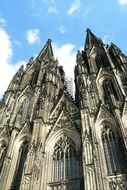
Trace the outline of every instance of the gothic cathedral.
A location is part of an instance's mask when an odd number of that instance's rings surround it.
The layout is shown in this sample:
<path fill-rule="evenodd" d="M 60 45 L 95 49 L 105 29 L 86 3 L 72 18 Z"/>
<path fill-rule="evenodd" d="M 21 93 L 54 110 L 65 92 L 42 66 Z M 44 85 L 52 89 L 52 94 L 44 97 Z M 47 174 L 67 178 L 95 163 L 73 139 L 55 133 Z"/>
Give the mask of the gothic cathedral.
<path fill-rule="evenodd" d="M 65 75 L 62 66 L 59 66 L 58 61 L 54 59 L 51 41 L 49 39 L 46 44 L 39 54 L 35 59 L 31 58 L 27 64 L 25 69 L 21 66 L 9 85 L 7 90 L 0 103 L 0 190 L 127 190 L 127 58 L 113 42 L 110 46 L 106 45 L 99 39 L 87 28 L 86 40 L 83 51 L 78 51 L 76 58 L 75 75 L 75 100 L 68 91 L 67 84 L 65 81 Z"/>

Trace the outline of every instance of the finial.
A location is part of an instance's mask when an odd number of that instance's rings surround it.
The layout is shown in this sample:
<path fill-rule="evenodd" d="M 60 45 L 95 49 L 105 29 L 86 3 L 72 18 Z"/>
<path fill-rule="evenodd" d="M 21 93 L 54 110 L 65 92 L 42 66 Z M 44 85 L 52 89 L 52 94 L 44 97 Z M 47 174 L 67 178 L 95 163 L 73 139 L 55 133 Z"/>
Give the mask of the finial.
<path fill-rule="evenodd" d="M 22 70 L 24 69 L 24 65 L 21 65 L 19 69 Z"/>
<path fill-rule="evenodd" d="M 32 56 L 29 60 L 30 65 L 34 60 L 34 57 Z"/>
<path fill-rule="evenodd" d="M 51 38 L 50 40 L 49 38 L 47 42 L 52 42 Z"/>
<path fill-rule="evenodd" d="M 86 32 L 90 32 L 92 31 L 88 28 L 87 27 Z"/>

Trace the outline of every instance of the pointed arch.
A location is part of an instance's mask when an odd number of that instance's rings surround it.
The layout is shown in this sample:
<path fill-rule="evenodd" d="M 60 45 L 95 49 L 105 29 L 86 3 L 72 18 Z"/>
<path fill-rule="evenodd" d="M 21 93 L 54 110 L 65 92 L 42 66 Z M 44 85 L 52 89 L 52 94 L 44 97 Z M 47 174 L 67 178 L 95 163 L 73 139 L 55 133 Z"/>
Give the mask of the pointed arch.
<path fill-rule="evenodd" d="M 1 173 L 4 161 L 7 150 L 7 145 L 5 141 L 4 140 L 3 138 L 1 141 L 0 139 L 0 173 Z"/>
<path fill-rule="evenodd" d="M 18 105 L 16 109 L 18 114 L 19 116 L 20 114 L 20 120 L 21 122 L 25 122 L 29 114 L 30 100 L 31 96 L 27 96 L 27 94 L 23 96 L 18 100 Z"/>
<path fill-rule="evenodd" d="M 28 142 L 26 141 L 24 142 L 23 142 L 20 148 L 18 153 L 18 157 L 16 167 L 15 169 L 14 176 L 11 187 L 12 190 L 19 189 L 20 189 L 21 180 L 24 167 L 25 161 L 27 156 L 28 148 Z"/>
<path fill-rule="evenodd" d="M 105 79 L 102 84 L 104 95 L 104 99 L 107 101 L 109 97 L 109 95 L 113 95 L 116 101 L 117 101 L 121 98 L 120 97 L 119 91 L 116 90 L 115 83 L 112 79 Z"/>
<path fill-rule="evenodd" d="M 24 102 L 23 101 L 20 109 L 21 109 L 21 120 L 22 122 L 26 121 L 28 113 L 28 109 L 30 104 L 30 100 L 29 99 L 25 99 Z"/>
<path fill-rule="evenodd" d="M 78 178 L 79 176 L 79 164 L 78 153 L 75 148 L 75 144 L 71 138 L 67 136 L 62 136 L 57 142 L 54 147 L 53 158 L 53 181 L 56 182 L 63 180 L 70 179 Z"/>
<path fill-rule="evenodd" d="M 23 122 L 28 118 L 30 111 L 31 106 L 30 101 L 32 98 L 33 93 L 32 95 L 32 89 L 28 87 L 27 86 L 17 99 L 14 106 L 14 115 L 11 119 L 12 124 L 17 118 L 18 122 L 24 121 Z M 23 110 L 25 110 L 24 115 L 23 114 Z"/>
<path fill-rule="evenodd" d="M 31 135 L 29 134 L 23 134 L 19 136 L 18 135 L 14 143 L 13 149 L 12 152 L 13 152 L 12 159 L 12 163 L 10 173 L 11 176 L 10 177 L 12 178 L 11 183 L 10 185 L 12 190 L 19 189 L 20 189 L 21 182 L 24 168 L 25 162 L 27 158 L 28 149 L 30 140 L 31 139 Z M 12 177 L 13 175 L 13 179 Z"/>
<path fill-rule="evenodd" d="M 95 61 L 98 72 L 100 69 L 100 67 L 106 67 L 104 68 L 109 67 L 110 67 L 109 61 L 108 60 L 106 56 L 105 55 L 101 56 L 103 55 L 98 55 L 95 57 Z"/>
<path fill-rule="evenodd" d="M 123 143 L 121 137 L 118 135 L 117 130 L 112 130 L 114 129 L 107 125 L 103 127 L 101 131 L 101 137 L 103 148 L 105 159 L 107 167 L 107 173 L 110 175 L 117 173 L 122 173 L 126 171 L 126 162 L 124 152 Z"/>
<path fill-rule="evenodd" d="M 31 86 L 34 87 L 36 85 L 39 73 L 39 69 L 36 69 L 32 74 L 32 76 L 30 82 Z"/>
<path fill-rule="evenodd" d="M 10 164 L 8 172 L 6 174 L 6 180 L 7 180 L 5 184 L 3 184 L 2 188 L 5 189 L 18 190 L 20 189 L 22 177 L 24 169 L 25 163 L 27 156 L 27 148 L 28 148 L 31 137 L 29 134 L 24 134 L 16 138 L 13 145 L 10 156 L 11 159 L 8 160 L 10 160 Z"/>
<path fill-rule="evenodd" d="M 100 56 L 96 56 L 95 59 L 97 69 L 99 72 L 100 67 L 103 66 L 103 58 Z"/>
<path fill-rule="evenodd" d="M 80 180 L 79 180 L 82 174 L 81 173 L 81 164 L 80 145 L 80 138 L 77 133 L 69 130 L 64 129 L 66 130 L 60 130 L 50 138 L 49 143 L 46 149 L 50 151 L 49 156 L 49 158 L 51 165 L 49 165 L 50 169 L 49 174 L 50 172 L 49 178 L 48 185 L 50 188 L 51 189 L 56 188 L 60 188 L 63 186 L 68 189 L 72 190 L 76 189 L 77 190 L 81 189 L 80 187 L 81 183 Z M 52 169 L 52 173 L 51 171 Z M 72 182 L 73 180 L 73 184 Z"/>
<path fill-rule="evenodd" d="M 120 56 L 112 49 L 110 49 L 109 52 L 111 58 L 116 69 L 119 69 L 122 73 L 122 66 L 121 68 L 122 62 Z"/>

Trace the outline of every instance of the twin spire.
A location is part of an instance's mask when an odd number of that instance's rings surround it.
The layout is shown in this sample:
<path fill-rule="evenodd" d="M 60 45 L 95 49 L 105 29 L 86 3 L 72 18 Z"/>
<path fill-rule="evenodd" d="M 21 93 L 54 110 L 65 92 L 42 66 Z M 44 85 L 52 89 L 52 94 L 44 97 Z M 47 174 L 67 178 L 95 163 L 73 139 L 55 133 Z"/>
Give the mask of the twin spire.
<path fill-rule="evenodd" d="M 51 58 L 55 57 L 54 56 L 53 54 L 52 43 L 51 45 L 52 40 L 50 39 L 49 38 L 47 42 L 39 54 L 37 58 L 40 60 L 43 60 L 45 56 L 46 59 L 46 57 Z"/>
<path fill-rule="evenodd" d="M 90 50 L 93 46 L 94 45 L 99 45 L 100 43 L 100 39 L 99 39 L 92 33 L 90 29 L 87 29 L 86 31 L 87 33 L 85 43 L 85 50 L 89 48 Z M 44 60 L 43 59 L 46 55 L 46 57 L 48 56 L 49 58 L 53 58 L 54 54 L 53 56 L 53 52 L 52 43 L 51 45 L 52 40 L 50 39 L 49 38 L 47 42 L 39 54 L 37 58 L 40 60 Z"/>
<path fill-rule="evenodd" d="M 96 37 L 91 31 L 92 30 L 88 29 L 85 31 L 87 32 L 85 44 L 85 50 L 89 48 L 90 50 L 93 46 L 93 45 L 97 46 L 96 45 L 98 46 L 100 44 L 101 40 Z"/>
<path fill-rule="evenodd" d="M 93 46 L 99 47 L 98 46 L 102 45 L 102 40 L 101 40 L 94 35 L 89 28 L 85 31 L 87 32 L 86 37 L 84 50 L 90 49 L 88 50 L 92 49 Z M 50 39 L 48 39 L 48 40 L 43 48 L 37 57 L 40 61 L 44 60 L 45 59 L 52 59 L 54 57 L 53 52 L 52 43 L 51 45 L 52 40 Z"/>

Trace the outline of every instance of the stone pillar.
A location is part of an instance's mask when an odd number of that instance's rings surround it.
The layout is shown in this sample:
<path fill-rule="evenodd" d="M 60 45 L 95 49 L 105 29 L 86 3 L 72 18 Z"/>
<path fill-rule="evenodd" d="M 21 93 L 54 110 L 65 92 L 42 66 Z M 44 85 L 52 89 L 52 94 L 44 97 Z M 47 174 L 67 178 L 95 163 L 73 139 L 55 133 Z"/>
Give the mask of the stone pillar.
<path fill-rule="evenodd" d="M 84 186 L 85 189 L 90 190 L 97 190 L 97 185 L 96 181 L 95 168 L 94 158 L 93 151 L 93 141 L 91 131 L 90 121 L 88 115 L 89 114 L 85 111 L 82 111 L 81 115 L 82 119 L 82 131 L 83 137 L 82 135 L 83 147 L 83 172 L 85 181 Z"/>
<path fill-rule="evenodd" d="M 6 190 L 6 187 L 6 186 L 10 184 L 11 186 L 12 175 L 12 174 L 11 175 L 10 172 L 11 167 L 13 164 L 13 159 L 12 159 L 14 155 L 13 156 L 14 152 L 13 153 L 14 149 L 14 147 L 13 149 L 15 139 L 17 135 L 18 131 L 16 128 L 12 131 L 12 133 L 8 149 L 5 159 L 3 167 L 1 172 L 0 179 L 0 186 L 1 190 Z M 15 171 L 11 171 L 11 173 L 13 173 Z M 15 161 L 16 163 L 16 160 Z M 15 163 L 14 164 L 15 166 Z M 8 187 L 7 189 L 8 190 Z"/>

